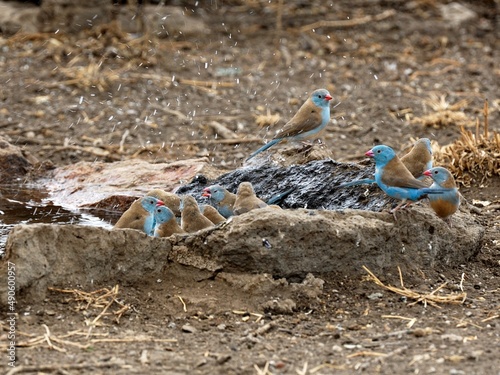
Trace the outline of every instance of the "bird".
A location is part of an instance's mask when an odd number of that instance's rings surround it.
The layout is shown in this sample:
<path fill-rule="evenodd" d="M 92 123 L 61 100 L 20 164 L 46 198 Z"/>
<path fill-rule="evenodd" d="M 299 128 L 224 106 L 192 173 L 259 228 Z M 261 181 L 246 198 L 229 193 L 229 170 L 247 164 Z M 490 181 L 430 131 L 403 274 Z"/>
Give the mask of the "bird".
<path fill-rule="evenodd" d="M 168 207 L 174 214 L 179 219 L 181 215 L 179 207 L 180 205 L 180 197 L 173 193 L 165 191 L 161 189 L 154 189 L 145 194 L 148 196 L 152 196 L 157 198 L 164 202 L 164 205 Z"/>
<path fill-rule="evenodd" d="M 276 144 L 282 141 L 301 141 L 312 138 L 325 128 L 330 120 L 330 101 L 332 97 L 327 89 L 316 89 L 294 115 L 273 138 L 272 140 L 251 154 L 246 160 L 247 161 Z"/>
<path fill-rule="evenodd" d="M 214 224 L 201 213 L 195 198 L 189 195 L 182 196 L 181 205 L 181 226 L 184 231 L 190 233 L 213 226 Z"/>
<path fill-rule="evenodd" d="M 175 216 L 172 210 L 166 206 L 156 206 L 154 212 L 155 222 L 154 237 L 168 237 L 173 234 L 180 233 L 186 233 L 179 225 L 176 220 Z"/>
<path fill-rule="evenodd" d="M 210 205 L 201 205 L 200 210 L 204 216 L 210 220 L 213 224 L 218 224 L 223 222 L 227 219 L 219 213 L 216 208 Z"/>
<path fill-rule="evenodd" d="M 249 182 L 241 182 L 239 186 L 236 194 L 236 198 L 233 210 L 235 215 L 240 215 L 244 213 L 248 212 L 254 209 L 267 207 L 268 205 L 263 201 L 256 196 L 255 192 L 251 183 Z"/>
<path fill-rule="evenodd" d="M 395 208 L 390 212 L 394 213 L 404 205 L 406 206 L 411 203 L 424 198 L 430 194 L 443 194 L 443 189 L 428 188 L 425 183 L 415 178 L 404 165 L 391 147 L 384 145 L 378 145 L 365 153 L 366 156 L 374 158 L 375 162 L 375 181 L 380 188 L 389 196 L 403 201 Z"/>
<path fill-rule="evenodd" d="M 427 138 L 419 138 L 415 143 L 412 149 L 408 153 L 401 157 L 401 161 L 415 178 L 422 180 L 423 172 L 432 168 L 433 164 L 432 152 L 431 141 Z"/>
<path fill-rule="evenodd" d="M 433 163 L 431 143 L 428 138 L 420 138 L 415 143 L 409 152 L 400 158 L 401 161 L 415 178 L 420 180 L 424 180 L 423 172 L 431 168 Z M 375 183 L 375 178 L 366 178 L 363 179 L 352 181 L 340 185 L 336 188 L 344 188 L 364 184 L 370 184 Z"/>
<path fill-rule="evenodd" d="M 150 235 L 154 234 L 155 221 L 154 216 L 154 211 L 157 206 L 164 206 L 164 202 L 154 197 L 146 196 L 136 200 L 132 204 L 122 215 L 113 228 L 130 228 L 140 230 Z"/>
<path fill-rule="evenodd" d="M 439 218 L 441 218 L 450 225 L 449 218 L 458 210 L 460 203 L 460 195 L 453 176 L 445 167 L 435 167 L 423 172 L 424 175 L 432 178 L 433 184 L 429 187 L 432 189 L 441 189 L 446 191 L 442 194 L 436 195 L 429 195 L 428 197 L 431 207 Z"/>
<path fill-rule="evenodd" d="M 220 214 L 227 219 L 228 218 L 234 215 L 233 209 L 234 203 L 236 199 L 236 194 L 230 192 L 222 186 L 218 185 L 213 185 L 203 189 L 202 196 L 208 198 L 210 204 L 217 209 Z"/>

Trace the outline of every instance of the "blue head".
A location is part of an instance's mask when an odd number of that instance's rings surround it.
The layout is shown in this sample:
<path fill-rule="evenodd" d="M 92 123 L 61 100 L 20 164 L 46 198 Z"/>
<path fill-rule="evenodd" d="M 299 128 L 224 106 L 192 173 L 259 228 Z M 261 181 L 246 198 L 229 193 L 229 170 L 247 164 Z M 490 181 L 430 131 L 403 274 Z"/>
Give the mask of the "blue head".
<path fill-rule="evenodd" d="M 391 147 L 384 145 L 377 145 L 370 150 L 365 153 L 366 156 L 373 157 L 375 161 L 377 167 L 383 167 L 396 156 L 395 152 L 394 151 Z"/>
<path fill-rule="evenodd" d="M 141 198 L 141 204 L 144 209 L 148 212 L 150 213 L 154 213 L 154 211 L 157 205 L 164 205 L 163 201 L 160 200 L 154 197 L 148 196 L 144 196 L 146 197 Z"/>
<path fill-rule="evenodd" d="M 332 97 L 328 91 L 329 90 L 323 89 L 319 89 L 314 91 L 311 95 L 311 99 L 314 104 L 319 107 L 329 107 L 329 103 L 332 98 Z"/>
<path fill-rule="evenodd" d="M 173 213 L 168 207 L 164 206 L 157 206 L 155 209 L 154 213 L 154 217 L 157 225 L 159 225 L 167 222 L 174 218 L 174 214 Z"/>
<path fill-rule="evenodd" d="M 446 168 L 440 167 L 434 167 L 424 172 L 423 174 L 432 178 L 435 183 L 436 184 L 443 188 L 455 188 L 456 186 L 455 181 L 452 175 Z"/>
<path fill-rule="evenodd" d="M 204 189 L 203 192 L 202 196 L 207 197 L 208 197 L 211 202 L 215 203 L 215 204 L 220 202 L 225 198 L 227 191 L 226 189 L 219 185 L 214 185 Z"/>

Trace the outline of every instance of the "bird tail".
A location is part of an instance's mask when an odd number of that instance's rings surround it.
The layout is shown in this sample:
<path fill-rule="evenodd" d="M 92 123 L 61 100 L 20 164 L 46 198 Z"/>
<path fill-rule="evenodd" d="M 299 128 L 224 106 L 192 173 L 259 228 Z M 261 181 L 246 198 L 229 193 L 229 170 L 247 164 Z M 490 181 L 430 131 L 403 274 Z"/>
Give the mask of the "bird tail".
<path fill-rule="evenodd" d="M 341 189 L 339 188 L 344 188 L 358 185 L 365 184 L 370 184 L 375 183 L 375 180 L 370 178 L 366 178 L 364 179 L 356 180 L 342 184 L 339 185 L 335 188 Z"/>
<path fill-rule="evenodd" d="M 275 195 L 270 198 L 269 199 L 266 203 L 269 205 L 277 204 L 285 198 L 295 190 L 296 190 L 296 187 L 293 187 L 285 191 Z"/>
<path fill-rule="evenodd" d="M 247 161 L 254 157 L 258 154 L 268 149 L 280 141 L 282 139 L 274 139 L 264 145 L 260 148 L 252 153 L 246 160 Z"/>
<path fill-rule="evenodd" d="M 446 193 L 450 191 L 450 189 L 432 188 L 422 188 L 418 190 L 424 194 L 442 194 Z"/>

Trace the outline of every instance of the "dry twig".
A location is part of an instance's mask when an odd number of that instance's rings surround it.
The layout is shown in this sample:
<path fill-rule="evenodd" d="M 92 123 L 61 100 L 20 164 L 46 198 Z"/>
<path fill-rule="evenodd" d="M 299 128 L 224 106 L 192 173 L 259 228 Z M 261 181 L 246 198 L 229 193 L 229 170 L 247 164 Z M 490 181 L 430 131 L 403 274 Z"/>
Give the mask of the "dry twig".
<path fill-rule="evenodd" d="M 369 15 L 355 19 L 349 20 L 344 20 L 326 21 L 324 20 L 315 22 L 311 24 L 303 26 L 300 29 L 302 32 L 325 27 L 330 28 L 339 28 L 352 27 L 372 22 L 380 21 L 393 16 L 396 14 L 396 10 L 390 9 L 376 15 Z"/>
<path fill-rule="evenodd" d="M 397 294 L 404 296 L 411 299 L 416 300 L 411 305 L 422 302 L 426 308 L 427 304 L 440 308 L 439 303 L 461 304 L 465 301 L 467 294 L 464 292 L 457 294 L 437 295 L 436 293 L 447 285 L 446 282 L 430 293 L 419 293 L 407 288 L 402 284 L 400 288 L 389 285 L 385 285 L 365 266 L 362 268 L 369 274 L 368 279 L 378 285 Z M 398 266 L 401 281 L 402 279 L 402 275 L 401 270 Z"/>

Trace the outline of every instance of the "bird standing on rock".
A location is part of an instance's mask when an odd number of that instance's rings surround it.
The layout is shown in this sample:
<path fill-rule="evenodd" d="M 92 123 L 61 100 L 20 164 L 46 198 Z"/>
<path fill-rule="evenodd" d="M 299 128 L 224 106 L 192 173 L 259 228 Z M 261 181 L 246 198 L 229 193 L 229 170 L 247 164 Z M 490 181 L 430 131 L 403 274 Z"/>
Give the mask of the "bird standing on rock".
<path fill-rule="evenodd" d="M 164 205 L 168 207 L 172 211 L 176 217 L 180 218 L 181 215 L 179 207 L 180 205 L 180 197 L 173 193 L 165 191 L 161 189 L 153 189 L 147 193 L 147 196 L 151 196 L 156 198 L 164 202 Z"/>
<path fill-rule="evenodd" d="M 191 196 L 187 195 L 182 197 L 181 206 L 181 226 L 184 231 L 190 233 L 213 226 L 214 224 L 201 213 L 197 201 Z"/>
<path fill-rule="evenodd" d="M 431 189 L 423 182 L 414 178 L 410 172 L 401 161 L 392 148 L 385 145 L 378 145 L 365 153 L 366 156 L 375 158 L 375 182 L 385 193 L 391 197 L 402 200 L 402 202 L 390 212 L 394 213 L 405 204 L 407 200 L 414 202 L 426 197 L 431 194 L 443 194 L 442 189 Z"/>
<path fill-rule="evenodd" d="M 213 185 L 203 189 L 202 196 L 208 198 L 211 205 L 216 208 L 219 213 L 226 219 L 234 215 L 233 209 L 234 203 L 236 199 L 236 195 L 230 192 L 226 189 L 219 185 Z"/>
<path fill-rule="evenodd" d="M 400 159 L 402 162 L 414 177 L 418 179 L 422 179 L 422 174 L 427 170 L 431 168 L 433 163 L 431 141 L 427 138 L 420 138 L 414 145 L 412 149 Z"/>
<path fill-rule="evenodd" d="M 218 224 L 223 222 L 227 219 L 219 213 L 216 208 L 210 205 L 202 205 L 200 209 L 200 210 L 204 216 L 208 219 L 214 224 Z"/>
<path fill-rule="evenodd" d="M 113 228 L 129 228 L 143 231 L 149 235 L 153 235 L 155 226 L 154 211 L 157 206 L 163 206 L 164 202 L 154 197 L 146 196 L 133 202 L 131 206 L 124 212 Z"/>
<path fill-rule="evenodd" d="M 172 210 L 166 206 L 157 206 L 154 212 L 155 222 L 154 237 L 168 237 L 176 233 L 185 233 L 185 231 L 180 227 Z"/>
<path fill-rule="evenodd" d="M 314 91 L 306 101 L 299 109 L 292 119 L 288 121 L 280 131 L 274 136 L 272 140 L 254 152 L 246 159 L 247 161 L 276 144 L 282 141 L 300 141 L 312 138 L 317 135 L 320 131 L 324 129 L 330 120 L 330 101 L 332 97 L 326 89 L 319 89 Z"/>
<path fill-rule="evenodd" d="M 432 154 L 432 150 L 430 140 L 427 138 L 422 138 L 416 141 L 412 149 L 400 159 L 401 161 L 414 177 L 420 180 L 424 179 L 423 172 L 431 168 L 433 163 Z M 375 178 L 366 178 L 364 179 L 356 180 L 341 184 L 336 188 L 344 188 L 364 184 L 370 184 L 375 183 Z"/>
<path fill-rule="evenodd" d="M 436 167 L 428 170 L 423 173 L 426 176 L 431 177 L 434 182 L 433 183 L 430 188 L 445 190 L 444 194 L 434 195 L 430 195 L 428 196 L 431 208 L 435 211 L 436 215 L 444 220 L 449 224 L 449 217 L 458 210 L 460 203 L 460 198 L 457 186 L 451 173 L 446 169 L 442 167 Z"/>
<path fill-rule="evenodd" d="M 249 182 L 242 182 L 239 186 L 237 191 L 236 198 L 234 205 L 234 215 L 240 215 L 250 211 L 254 209 L 267 207 L 268 205 L 263 201 L 256 196 L 255 192 L 251 183 Z"/>

